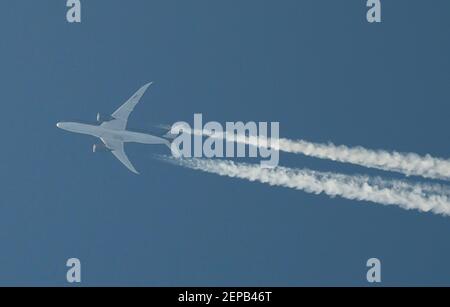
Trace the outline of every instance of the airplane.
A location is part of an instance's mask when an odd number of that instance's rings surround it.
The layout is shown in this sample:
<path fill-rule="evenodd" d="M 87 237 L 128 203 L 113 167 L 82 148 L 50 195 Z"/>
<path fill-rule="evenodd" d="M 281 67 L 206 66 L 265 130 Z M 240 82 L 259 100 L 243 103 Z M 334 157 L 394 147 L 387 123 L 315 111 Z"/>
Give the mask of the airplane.
<path fill-rule="evenodd" d="M 126 130 L 127 123 L 129 116 L 141 99 L 148 88 L 153 82 L 150 82 L 143 86 L 129 99 L 110 116 L 105 116 L 103 121 L 102 115 L 97 114 L 97 121 L 102 123 L 99 125 L 95 125 L 72 122 L 59 122 L 55 125 L 61 129 L 71 132 L 90 135 L 101 139 L 102 143 L 93 145 L 93 152 L 105 151 L 109 151 L 123 164 L 133 173 L 139 174 L 128 158 L 124 150 L 124 144 L 130 142 L 145 144 L 163 144 L 170 148 L 171 146 L 170 137 L 170 133 L 162 137 L 158 137 L 153 135 Z"/>

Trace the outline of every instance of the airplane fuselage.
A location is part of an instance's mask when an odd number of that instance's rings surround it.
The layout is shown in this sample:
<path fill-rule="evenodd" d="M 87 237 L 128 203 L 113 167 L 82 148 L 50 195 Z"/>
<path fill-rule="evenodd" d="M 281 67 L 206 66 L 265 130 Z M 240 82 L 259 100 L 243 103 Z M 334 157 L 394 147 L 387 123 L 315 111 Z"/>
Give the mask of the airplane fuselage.
<path fill-rule="evenodd" d="M 90 135 L 95 137 L 115 140 L 126 143 L 130 142 L 146 144 L 163 144 L 168 145 L 169 142 L 166 139 L 148 134 L 136 132 L 125 130 L 116 130 L 103 127 L 100 125 L 95 125 L 72 122 L 60 122 L 56 124 L 58 128 L 71 132 L 82 134 Z"/>

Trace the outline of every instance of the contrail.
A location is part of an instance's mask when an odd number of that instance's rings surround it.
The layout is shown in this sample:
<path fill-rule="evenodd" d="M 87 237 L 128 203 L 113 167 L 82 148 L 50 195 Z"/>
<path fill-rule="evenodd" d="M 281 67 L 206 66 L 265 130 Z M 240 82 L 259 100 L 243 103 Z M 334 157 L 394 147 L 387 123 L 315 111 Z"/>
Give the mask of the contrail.
<path fill-rule="evenodd" d="M 450 180 L 450 160 L 433 157 L 429 155 L 421 156 L 414 153 L 408 153 L 390 152 L 383 150 L 372 150 L 361 147 L 357 147 L 337 146 L 331 143 L 325 144 L 314 143 L 301 140 L 295 141 L 284 139 L 279 139 L 279 149 L 283 151 L 294 153 L 300 153 L 309 156 L 323 159 L 327 159 L 340 162 L 349 163 L 371 168 L 402 173 L 408 176 L 414 175 L 432 179 Z"/>
<path fill-rule="evenodd" d="M 450 215 L 450 188 L 439 184 L 432 184 L 410 183 L 398 180 L 385 180 L 381 178 L 358 175 L 354 176 L 327 172 L 321 172 L 304 169 L 297 169 L 282 167 L 277 167 L 272 169 L 264 168 L 255 164 L 237 163 L 227 160 L 215 160 L 198 158 L 178 159 L 172 157 L 162 156 L 161 160 L 192 169 L 210 173 L 264 183 L 274 186 L 279 186 L 296 189 L 315 194 L 325 194 L 331 197 L 339 196 L 347 199 L 365 201 L 386 205 L 397 205 L 404 209 L 414 209 L 424 212 L 431 212 L 447 216 Z"/>
<path fill-rule="evenodd" d="M 300 140 L 292 140 L 284 138 L 276 139 L 272 139 L 259 136 L 250 136 L 231 134 L 227 132 L 212 134 L 211 131 L 191 130 L 191 134 L 210 136 L 214 138 L 222 138 L 227 140 L 259 147 L 270 147 L 276 150 L 297 154 L 301 154 L 312 157 L 357 165 L 370 168 L 401 173 L 410 176 L 420 176 L 426 178 L 433 179 L 450 180 L 450 160 L 433 157 L 430 155 L 421 156 L 415 153 L 409 153 L 391 152 L 383 150 L 372 150 L 361 147 L 350 147 L 342 145 L 338 146 L 331 143 L 326 144 L 316 143 Z"/>

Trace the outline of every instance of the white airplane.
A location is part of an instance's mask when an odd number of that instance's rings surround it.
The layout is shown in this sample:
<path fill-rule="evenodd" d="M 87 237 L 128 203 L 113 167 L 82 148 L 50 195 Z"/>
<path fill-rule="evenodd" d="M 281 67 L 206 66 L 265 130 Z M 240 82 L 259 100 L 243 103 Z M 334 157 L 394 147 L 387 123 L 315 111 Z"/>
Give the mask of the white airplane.
<path fill-rule="evenodd" d="M 133 173 L 139 174 L 127 157 L 124 151 L 124 143 L 130 142 L 146 144 L 164 144 L 170 148 L 170 141 L 164 138 L 142 133 L 134 132 L 126 130 L 127 121 L 130 114 L 138 103 L 152 82 L 140 88 L 135 94 L 104 121 L 99 112 L 97 115 L 97 121 L 102 123 L 99 125 L 94 125 L 70 122 L 58 122 L 57 127 L 64 130 L 77 133 L 85 134 L 100 138 L 103 144 L 97 144 L 93 145 L 93 152 L 104 151 L 109 151 Z"/>

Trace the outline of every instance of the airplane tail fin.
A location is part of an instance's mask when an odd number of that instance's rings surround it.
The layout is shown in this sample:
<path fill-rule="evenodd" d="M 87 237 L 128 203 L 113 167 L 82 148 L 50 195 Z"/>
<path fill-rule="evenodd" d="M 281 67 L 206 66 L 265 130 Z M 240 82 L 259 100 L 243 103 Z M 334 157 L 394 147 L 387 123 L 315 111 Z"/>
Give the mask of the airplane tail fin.
<path fill-rule="evenodd" d="M 165 134 L 164 133 L 163 137 L 169 140 L 171 140 L 175 139 L 178 135 L 174 134 L 172 134 L 170 130 Z"/>

